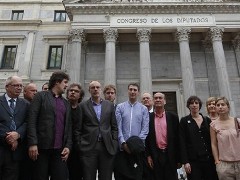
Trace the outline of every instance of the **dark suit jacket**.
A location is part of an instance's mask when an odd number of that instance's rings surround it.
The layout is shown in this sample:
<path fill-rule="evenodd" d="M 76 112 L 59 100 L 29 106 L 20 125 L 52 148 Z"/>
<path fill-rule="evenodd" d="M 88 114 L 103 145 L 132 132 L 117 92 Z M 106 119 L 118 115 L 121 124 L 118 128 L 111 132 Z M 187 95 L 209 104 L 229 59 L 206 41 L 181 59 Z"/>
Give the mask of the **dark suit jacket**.
<path fill-rule="evenodd" d="M 80 107 L 78 124 L 74 125 L 74 134 L 76 142 L 77 145 L 79 150 L 83 153 L 92 150 L 97 142 L 100 133 L 102 137 L 107 150 L 109 154 L 114 155 L 116 154 L 118 147 L 118 140 L 117 142 L 118 134 L 118 129 L 115 114 L 114 104 L 108 101 L 104 100 L 102 102 L 100 122 L 99 121 L 95 112 L 93 106 L 91 99 L 88 100 L 79 104 Z"/>
<path fill-rule="evenodd" d="M 54 145 L 55 131 L 55 116 L 56 118 L 55 111 L 55 106 L 53 94 L 51 91 L 41 91 L 43 92 L 38 92 L 34 97 L 30 105 L 31 105 L 29 111 L 29 116 L 27 128 L 28 144 L 29 146 L 36 145 L 37 145 L 39 149 L 52 149 Z M 65 122 L 63 142 L 63 148 L 67 146 L 70 150 L 72 146 L 72 127 L 71 112 L 71 108 L 69 102 L 65 99 L 63 98 L 66 110 L 65 118 Z"/>
<path fill-rule="evenodd" d="M 23 156 L 23 149 L 24 151 L 23 143 L 26 133 L 26 127 L 27 113 L 29 105 L 29 103 L 23 99 L 21 98 L 17 98 L 15 110 L 14 115 L 14 120 L 16 124 L 16 131 L 19 133 L 21 138 L 18 141 L 18 148 L 14 151 L 12 151 L 13 156 L 14 160 L 21 160 Z M 4 147 L 7 147 L 11 152 L 11 149 L 9 145 L 5 142 L 6 132 L 11 132 L 10 128 L 12 117 L 9 106 L 4 93 L 4 95 L 0 97 L 0 149 Z M 0 157 L 2 156 L 1 153 L 1 149 L 0 152 Z"/>
<path fill-rule="evenodd" d="M 180 127 L 179 131 L 180 135 L 180 140 L 181 156 L 181 160 L 182 164 L 190 163 L 192 161 L 198 160 L 198 148 L 197 144 L 199 141 L 199 136 L 198 127 L 196 131 L 195 125 L 196 126 L 197 126 L 194 119 L 193 119 L 191 115 L 190 115 L 183 117 L 180 122 Z M 201 116 L 203 117 L 203 124 L 204 122 L 206 128 L 204 132 L 202 132 L 204 136 L 204 139 L 206 143 L 207 150 L 211 153 L 208 155 L 212 156 L 211 151 L 211 146 L 209 125 L 211 122 L 210 118 Z"/>
<path fill-rule="evenodd" d="M 179 128 L 179 119 L 177 115 L 173 113 L 169 112 L 166 112 L 167 132 L 167 151 L 170 162 L 170 163 L 172 166 L 172 167 L 177 169 L 177 163 L 179 163 L 180 162 L 179 157 L 180 156 L 179 149 L 179 140 L 178 136 L 179 136 L 178 132 Z M 149 133 L 146 140 L 146 150 L 147 156 L 151 156 L 154 161 L 158 160 L 157 159 L 158 152 L 158 148 L 156 144 L 156 140 L 155 125 L 154 121 L 155 113 L 153 112 L 154 113 L 150 113 L 149 132 Z"/>

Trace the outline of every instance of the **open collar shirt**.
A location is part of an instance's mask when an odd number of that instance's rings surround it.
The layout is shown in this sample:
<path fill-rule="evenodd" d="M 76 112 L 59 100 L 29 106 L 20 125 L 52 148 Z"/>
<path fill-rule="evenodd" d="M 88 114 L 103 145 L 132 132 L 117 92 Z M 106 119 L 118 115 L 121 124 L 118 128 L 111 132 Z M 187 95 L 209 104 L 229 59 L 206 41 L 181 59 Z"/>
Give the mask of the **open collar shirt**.
<path fill-rule="evenodd" d="M 132 104 L 128 101 L 127 101 L 118 105 L 116 109 L 116 118 L 117 120 L 119 133 L 118 134 L 118 139 L 120 144 L 127 141 L 128 138 L 132 136 L 137 136 L 145 142 L 145 140 L 149 130 L 149 113 L 147 107 L 138 102 L 136 102 Z"/>

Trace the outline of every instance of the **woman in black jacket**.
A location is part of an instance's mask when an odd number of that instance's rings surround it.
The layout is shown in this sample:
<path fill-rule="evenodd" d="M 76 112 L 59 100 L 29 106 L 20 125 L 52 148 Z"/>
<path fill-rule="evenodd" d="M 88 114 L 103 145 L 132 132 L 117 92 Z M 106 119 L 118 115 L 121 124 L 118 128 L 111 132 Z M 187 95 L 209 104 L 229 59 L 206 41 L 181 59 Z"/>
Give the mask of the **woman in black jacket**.
<path fill-rule="evenodd" d="M 181 161 L 186 171 L 188 180 L 213 180 L 217 179 L 217 176 L 214 163 L 211 149 L 210 134 L 209 125 L 211 121 L 208 117 L 205 117 L 199 112 L 202 106 L 201 100 L 196 96 L 190 96 L 187 101 L 187 106 L 190 111 L 190 115 L 183 117 L 180 121 L 180 130 L 179 128 L 180 138 Z"/>

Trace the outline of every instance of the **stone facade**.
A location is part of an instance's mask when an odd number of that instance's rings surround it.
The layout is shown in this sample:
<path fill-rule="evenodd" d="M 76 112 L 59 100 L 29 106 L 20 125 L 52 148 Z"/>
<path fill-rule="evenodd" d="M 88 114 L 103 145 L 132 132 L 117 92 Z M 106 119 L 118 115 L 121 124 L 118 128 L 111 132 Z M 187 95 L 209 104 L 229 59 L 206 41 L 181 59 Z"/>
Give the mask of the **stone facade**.
<path fill-rule="evenodd" d="M 18 45 L 15 64 L 13 69 L 0 69 L 0 81 L 3 82 L 9 76 L 15 74 L 23 77 L 25 82 L 33 81 L 37 83 L 39 87 L 46 81 L 55 69 L 48 69 L 47 66 L 50 46 L 61 45 L 63 49 L 61 69 L 70 74 L 72 81 L 81 83 L 87 92 L 88 83 L 93 80 L 98 80 L 103 84 L 115 84 L 117 88 L 117 101 L 121 102 L 127 100 L 127 86 L 129 82 L 139 82 L 143 91 L 155 92 L 160 91 L 175 94 L 177 112 L 181 118 L 189 112 L 185 107 L 186 99 L 191 95 L 198 95 L 205 102 L 209 96 L 225 96 L 231 101 L 232 115 L 240 114 L 240 2 L 231 0 L 133 0 L 129 1 L 125 0 L 103 1 L 95 0 L 65 0 L 62 5 L 61 0 L 2 0 L 0 4 L 0 61 L 2 61 L 4 46 L 9 45 Z M 53 22 L 55 10 L 66 10 L 69 18 L 64 22 Z M 15 21 L 11 20 L 12 10 L 24 10 L 23 20 Z M 204 107 L 201 111 L 206 114 Z M 4 87 L 1 82 L 2 92 Z"/>

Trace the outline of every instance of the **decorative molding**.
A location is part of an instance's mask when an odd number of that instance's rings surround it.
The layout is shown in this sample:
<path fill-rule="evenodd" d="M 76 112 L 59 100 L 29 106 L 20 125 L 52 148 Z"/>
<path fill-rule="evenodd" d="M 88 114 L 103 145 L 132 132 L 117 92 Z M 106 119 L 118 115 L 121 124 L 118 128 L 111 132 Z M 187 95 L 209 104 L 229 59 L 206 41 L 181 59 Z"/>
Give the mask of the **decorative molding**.
<path fill-rule="evenodd" d="M 208 35 L 210 40 L 211 39 L 213 41 L 222 41 L 222 40 L 224 29 L 223 27 L 211 27 L 209 30 Z"/>
<path fill-rule="evenodd" d="M 118 37 L 118 32 L 117 28 L 104 28 L 103 31 L 104 38 L 106 42 L 116 42 L 116 41 Z"/>
<path fill-rule="evenodd" d="M 0 35 L 0 39 L 9 40 L 17 40 L 15 39 L 22 40 L 26 38 L 26 36 L 24 35 L 9 35 L 3 36 L 5 35 Z"/>
<path fill-rule="evenodd" d="M 46 43 L 47 42 L 50 40 L 58 40 L 56 41 L 64 40 L 68 40 L 69 36 L 67 35 L 43 35 L 43 39 Z"/>
<path fill-rule="evenodd" d="M 238 39 L 236 39 L 232 40 L 232 43 L 235 50 L 240 51 L 240 38 Z"/>
<path fill-rule="evenodd" d="M 69 38 L 72 42 L 77 41 L 81 42 L 84 41 L 85 41 L 86 35 L 85 30 L 83 29 L 71 29 L 69 32 Z"/>
<path fill-rule="evenodd" d="M 74 4 L 70 3 L 64 3 L 66 11 L 71 22 L 75 13 L 86 14 L 125 14 L 197 14 L 200 12 L 204 14 L 215 14 L 219 13 L 228 14 L 238 14 L 240 11 L 240 3 L 236 2 L 226 3 L 228 2 L 220 3 L 222 2 L 214 3 L 205 3 L 207 2 L 201 3 L 174 3 L 168 2 L 170 3 L 158 2 L 130 2 L 108 1 L 108 3 L 104 3 L 85 1 L 87 2 Z"/>
<path fill-rule="evenodd" d="M 42 21 L 40 20 L 0 20 L 0 24 L 3 25 L 8 26 L 12 25 L 17 26 L 24 26 L 22 25 L 29 26 L 38 26 L 42 24 Z"/>
<path fill-rule="evenodd" d="M 138 28 L 137 31 L 137 37 L 140 43 L 141 42 L 149 42 L 151 38 L 151 28 Z"/>
<path fill-rule="evenodd" d="M 177 28 L 176 34 L 175 34 L 177 39 L 178 39 L 179 42 L 184 41 L 189 41 L 190 38 L 191 28 L 185 27 L 181 27 Z"/>

